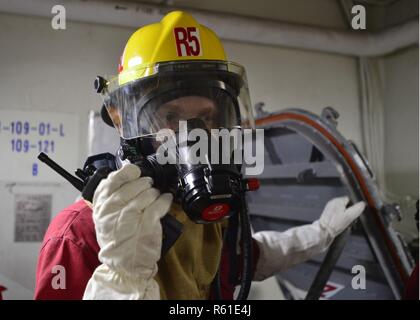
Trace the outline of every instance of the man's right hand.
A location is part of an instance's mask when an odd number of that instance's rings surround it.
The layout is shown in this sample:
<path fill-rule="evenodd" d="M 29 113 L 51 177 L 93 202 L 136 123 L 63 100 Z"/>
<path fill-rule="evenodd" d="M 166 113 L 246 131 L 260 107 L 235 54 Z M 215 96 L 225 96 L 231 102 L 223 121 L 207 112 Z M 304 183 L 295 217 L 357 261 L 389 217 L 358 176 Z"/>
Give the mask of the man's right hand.
<path fill-rule="evenodd" d="M 84 299 L 105 299 L 109 298 L 138 299 L 150 298 L 159 299 L 159 290 L 153 278 L 157 271 L 157 262 L 160 256 L 162 241 L 162 229 L 160 220 L 169 210 L 172 203 L 172 195 L 168 193 L 160 195 L 159 191 L 152 187 L 152 179 L 148 177 L 141 177 L 140 168 L 129 163 L 119 170 L 111 173 L 108 178 L 102 181 L 95 192 L 93 200 L 93 217 L 98 243 L 100 247 L 99 260 L 103 263 L 95 271 L 86 288 Z"/>

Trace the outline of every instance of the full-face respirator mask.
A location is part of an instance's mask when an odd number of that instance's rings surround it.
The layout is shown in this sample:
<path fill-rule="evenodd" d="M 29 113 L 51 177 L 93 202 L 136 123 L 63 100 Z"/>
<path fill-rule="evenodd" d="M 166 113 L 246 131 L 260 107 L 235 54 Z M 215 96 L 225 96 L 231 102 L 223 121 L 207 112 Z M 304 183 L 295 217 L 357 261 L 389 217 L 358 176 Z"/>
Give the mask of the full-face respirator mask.
<path fill-rule="evenodd" d="M 142 169 L 142 174 L 150 176 L 154 179 L 155 187 L 164 192 L 171 192 L 182 207 L 190 219 L 197 223 L 207 223 L 216 222 L 239 211 L 240 198 L 246 189 L 253 189 L 255 184 L 243 179 L 241 174 L 243 137 L 240 125 L 252 126 L 252 115 L 243 67 L 227 62 L 195 61 L 160 63 L 154 70 L 155 74 L 123 85 L 116 79 L 108 81 L 100 77 L 95 80 L 95 90 L 104 97 L 104 109 L 102 113 L 104 121 L 117 129 L 121 137 L 121 146 L 116 155 L 116 169 L 125 161 L 136 164 Z"/>

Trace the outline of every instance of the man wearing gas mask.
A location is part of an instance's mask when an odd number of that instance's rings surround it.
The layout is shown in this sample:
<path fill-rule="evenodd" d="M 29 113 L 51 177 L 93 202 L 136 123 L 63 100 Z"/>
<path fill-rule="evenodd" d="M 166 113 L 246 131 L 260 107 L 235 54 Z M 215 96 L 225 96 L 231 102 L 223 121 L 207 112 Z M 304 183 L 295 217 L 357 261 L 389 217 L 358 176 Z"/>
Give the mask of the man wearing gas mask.
<path fill-rule="evenodd" d="M 264 231 L 251 235 L 243 193 L 250 188 L 249 181 L 242 178 L 241 166 L 236 163 L 221 163 L 213 160 L 221 155 L 206 154 L 204 163 L 192 163 L 189 142 L 181 137 L 180 123 L 184 123 L 188 132 L 194 129 L 204 130 L 209 143 L 215 139 L 210 130 L 222 128 L 230 130 L 254 126 L 245 72 L 243 66 L 227 61 L 221 42 L 211 30 L 199 24 L 187 13 L 176 11 L 165 16 L 161 22 L 143 27 L 133 34 L 126 45 L 120 63 L 118 76 L 110 79 L 97 78 L 96 89 L 104 98 L 104 120 L 116 127 L 121 137 L 121 147 L 117 154 L 115 169 L 95 187 L 83 193 L 85 198 L 65 210 L 54 219 L 47 232 L 39 257 L 35 298 L 44 299 L 232 299 L 235 287 L 240 284 L 239 299 L 246 299 L 251 280 L 263 280 L 294 265 L 302 262 L 326 250 L 334 238 L 342 232 L 363 212 L 365 204 L 359 203 L 347 208 L 348 197 L 333 199 L 326 206 L 319 220 L 309 225 L 293 228 L 284 232 Z M 161 135 L 166 129 L 172 132 L 165 141 L 174 137 L 178 144 L 169 154 L 183 160 L 182 164 L 163 164 L 158 161 L 162 142 Z M 65 290 L 55 290 L 51 285 L 54 275 L 50 272 L 55 265 L 64 266 L 67 276 Z M 167 231 L 175 229 L 175 238 Z"/>

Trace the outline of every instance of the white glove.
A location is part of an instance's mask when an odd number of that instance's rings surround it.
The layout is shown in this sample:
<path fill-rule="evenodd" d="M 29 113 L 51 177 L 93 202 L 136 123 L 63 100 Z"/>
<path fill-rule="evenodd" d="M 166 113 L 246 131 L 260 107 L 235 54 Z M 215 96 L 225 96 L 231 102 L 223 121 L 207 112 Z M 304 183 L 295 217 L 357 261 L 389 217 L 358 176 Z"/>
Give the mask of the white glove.
<path fill-rule="evenodd" d="M 346 209 L 349 197 L 333 198 L 327 203 L 319 220 L 315 221 L 311 224 L 292 228 L 284 232 L 268 231 L 263 231 L 255 233 L 253 237 L 258 245 L 260 253 L 254 276 L 254 280 L 261 281 L 277 273 L 310 259 L 326 250 L 332 242 L 334 238 L 346 229 L 364 210 L 365 206 L 365 202 L 360 202 Z"/>
<path fill-rule="evenodd" d="M 365 202 L 362 201 L 346 209 L 346 207 L 350 199 L 346 196 L 345 197 L 335 198 L 331 200 L 327 203 L 319 220 L 321 227 L 325 229 L 333 238 L 337 236 L 343 232 L 354 221 L 359 217 L 364 210 L 366 205 Z"/>
<path fill-rule="evenodd" d="M 93 218 L 95 226 L 97 240 L 100 247 L 99 259 L 102 263 L 94 272 L 86 287 L 83 299 L 160 299 L 158 283 L 153 278 L 157 272 L 157 262 L 160 258 L 162 239 L 162 230 L 160 220 L 169 210 L 173 199 L 171 194 L 160 194 L 157 189 L 152 188 L 152 179 L 148 177 L 140 177 L 141 173 L 137 166 L 129 164 L 111 174 L 99 184 L 93 198 Z"/>

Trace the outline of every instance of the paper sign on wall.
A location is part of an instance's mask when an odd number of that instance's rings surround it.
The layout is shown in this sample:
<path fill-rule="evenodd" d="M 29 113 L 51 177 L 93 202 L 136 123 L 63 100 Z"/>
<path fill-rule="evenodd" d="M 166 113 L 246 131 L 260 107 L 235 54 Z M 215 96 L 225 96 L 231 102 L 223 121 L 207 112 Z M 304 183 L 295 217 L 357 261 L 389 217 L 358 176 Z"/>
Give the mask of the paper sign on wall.
<path fill-rule="evenodd" d="M 15 197 L 15 242 L 40 242 L 43 238 L 50 221 L 52 205 L 52 195 L 37 195 L 17 194 Z"/>
<path fill-rule="evenodd" d="M 42 182 L 59 181 L 64 181 L 61 177 L 37 159 L 39 153 L 44 152 L 69 171 L 73 171 L 76 167 L 82 165 L 77 163 L 79 150 L 79 120 L 77 115 L 65 113 L 22 111 L 0 110 L 0 180 L 5 181 L 21 182 L 36 181 Z"/>

